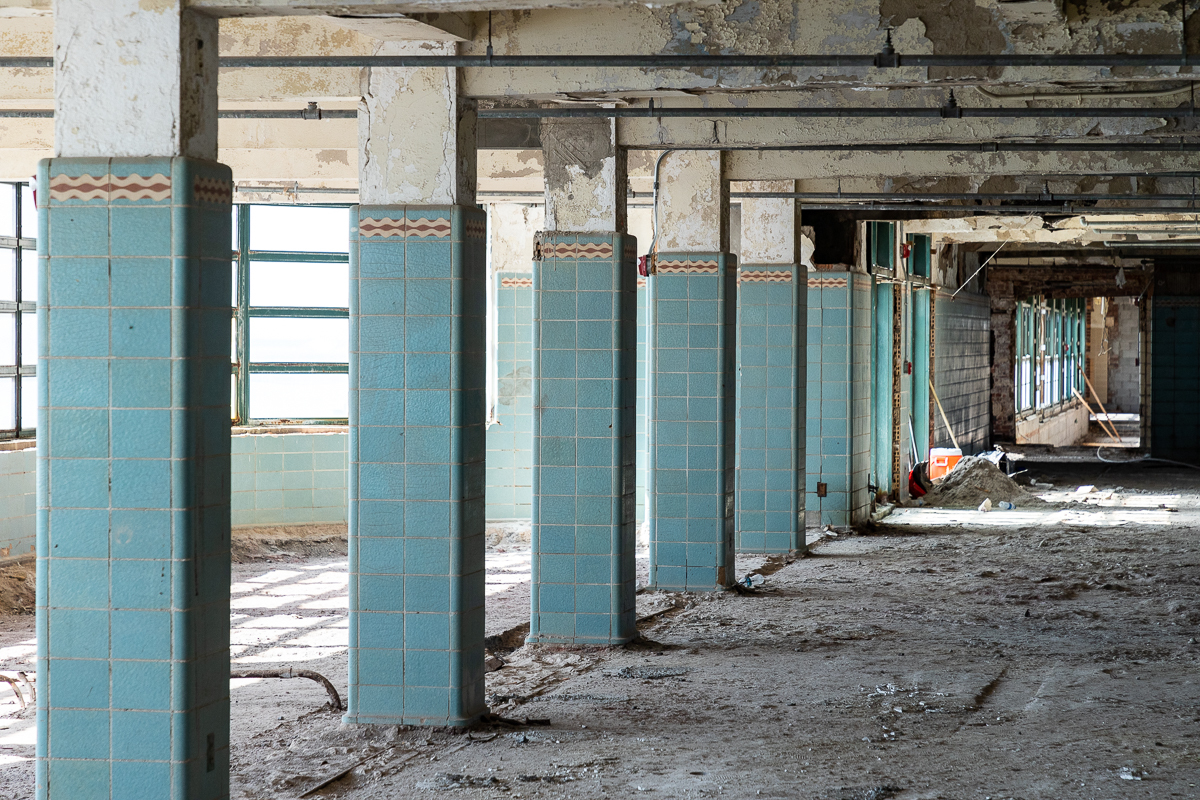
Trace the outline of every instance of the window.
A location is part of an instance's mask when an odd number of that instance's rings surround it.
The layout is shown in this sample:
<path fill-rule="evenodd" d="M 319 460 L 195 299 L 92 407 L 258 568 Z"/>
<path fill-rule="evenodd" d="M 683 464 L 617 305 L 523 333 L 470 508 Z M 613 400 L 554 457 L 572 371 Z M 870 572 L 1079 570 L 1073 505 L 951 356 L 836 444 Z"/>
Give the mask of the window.
<path fill-rule="evenodd" d="M 38 287 L 36 247 L 37 219 L 32 189 L 28 183 L 0 182 L 0 439 L 34 435 L 37 415 L 36 361 L 38 351 L 36 315 L 36 302 Z"/>
<path fill-rule="evenodd" d="M 1041 409 L 1072 400 L 1077 391 L 1082 393 L 1085 337 L 1084 322 L 1084 301 L 1077 299 L 1056 300 L 1037 297 L 1018 302 L 1015 316 L 1016 332 L 1015 384 L 1017 412 Z"/>
<path fill-rule="evenodd" d="M 231 395 L 232 419 L 241 424 L 289 422 L 346 422 L 349 403 L 349 218 L 348 207 L 237 205 L 234 212 L 234 311 Z"/>
<path fill-rule="evenodd" d="M 869 272 L 883 271 L 887 272 L 892 270 L 894 266 L 895 240 L 896 224 L 889 222 L 872 222 L 867 222 L 867 267 Z"/>

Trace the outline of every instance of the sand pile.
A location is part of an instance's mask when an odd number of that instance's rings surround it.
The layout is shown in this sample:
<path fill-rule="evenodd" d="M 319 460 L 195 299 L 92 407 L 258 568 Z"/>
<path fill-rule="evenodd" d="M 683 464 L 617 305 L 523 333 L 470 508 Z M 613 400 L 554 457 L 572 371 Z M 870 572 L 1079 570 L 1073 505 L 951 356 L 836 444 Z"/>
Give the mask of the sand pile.
<path fill-rule="evenodd" d="M 993 507 L 1001 501 L 1008 501 L 1019 507 L 1024 507 L 1045 505 L 1044 501 L 1025 490 L 987 459 L 972 456 L 962 458 L 949 474 L 934 484 L 934 488 L 922 498 L 927 506 L 946 507 L 977 507 L 986 499 L 991 499 Z"/>

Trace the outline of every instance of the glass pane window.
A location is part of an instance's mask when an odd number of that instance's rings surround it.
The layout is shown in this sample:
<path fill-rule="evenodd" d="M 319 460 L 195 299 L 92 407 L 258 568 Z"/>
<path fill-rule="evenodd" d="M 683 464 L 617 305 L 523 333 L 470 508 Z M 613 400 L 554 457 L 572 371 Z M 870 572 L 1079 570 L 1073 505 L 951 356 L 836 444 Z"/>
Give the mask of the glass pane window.
<path fill-rule="evenodd" d="M 16 315 L 12 313 L 0 313 L 0 366 L 16 366 Z"/>
<path fill-rule="evenodd" d="M 252 374 L 250 381 L 250 417 L 257 419 L 339 419 L 348 417 L 349 376 L 345 374 Z"/>
<path fill-rule="evenodd" d="M 23 376 L 21 379 L 21 425 L 24 430 L 34 429 L 37 425 L 38 396 L 37 391 L 37 378 L 32 376 Z"/>
<path fill-rule="evenodd" d="M 39 283 L 38 260 L 35 250 L 23 250 L 21 256 L 21 279 L 22 285 L 21 289 L 22 301 L 32 303 L 37 302 L 38 298 Z"/>
<path fill-rule="evenodd" d="M 268 262 L 252 261 L 250 306 L 317 307 L 329 307 L 346 308 L 349 304 L 349 264 L 342 263 Z"/>
<path fill-rule="evenodd" d="M 15 184 L 5 183 L 0 183 L 0 236 L 6 236 L 11 237 L 16 236 L 16 206 L 17 188 Z"/>
<path fill-rule="evenodd" d="M 0 429 L 10 430 L 14 429 L 16 424 L 15 413 L 15 405 L 16 401 L 15 394 L 15 377 L 0 378 Z"/>
<path fill-rule="evenodd" d="M 250 364 L 266 362 L 309 363 L 349 363 L 349 319 L 337 319 L 253 318 L 250 323 Z M 251 392 L 253 396 L 254 386 L 252 381 Z"/>
<path fill-rule="evenodd" d="M 350 217 L 348 208 L 339 208 L 250 205 L 250 250 L 294 252 L 349 252 L 349 225 Z"/>
<path fill-rule="evenodd" d="M 16 301 L 16 283 L 15 278 L 17 250 L 10 248 L 0 248 L 0 301 Z M 27 259 L 33 260 L 33 253 L 27 252 L 23 254 Z M 32 299 L 37 296 L 33 294 Z"/>
<path fill-rule="evenodd" d="M 21 318 L 21 366 L 36 365 L 38 353 L 38 330 L 36 313 L 24 312 Z"/>
<path fill-rule="evenodd" d="M 24 184 L 20 188 L 21 196 L 21 234 L 23 238 L 36 238 L 38 234 L 37 227 L 37 210 L 34 202 L 32 185 Z"/>

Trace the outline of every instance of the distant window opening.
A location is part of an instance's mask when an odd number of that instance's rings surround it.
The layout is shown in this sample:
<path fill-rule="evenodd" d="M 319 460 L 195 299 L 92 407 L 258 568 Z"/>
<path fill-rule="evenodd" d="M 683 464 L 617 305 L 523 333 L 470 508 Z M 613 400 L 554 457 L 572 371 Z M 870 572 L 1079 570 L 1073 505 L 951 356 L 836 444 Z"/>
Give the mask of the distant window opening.
<path fill-rule="evenodd" d="M 241 205 L 234 208 L 233 269 L 233 345 L 231 369 L 231 418 L 237 424 L 345 424 L 349 416 L 349 210 L 347 206 Z"/>
<path fill-rule="evenodd" d="M 0 182 L 0 440 L 33 436 L 36 428 L 38 402 L 36 380 L 36 366 L 38 351 L 38 327 L 36 321 L 36 300 L 38 296 L 37 217 L 31 184 L 24 182 Z"/>

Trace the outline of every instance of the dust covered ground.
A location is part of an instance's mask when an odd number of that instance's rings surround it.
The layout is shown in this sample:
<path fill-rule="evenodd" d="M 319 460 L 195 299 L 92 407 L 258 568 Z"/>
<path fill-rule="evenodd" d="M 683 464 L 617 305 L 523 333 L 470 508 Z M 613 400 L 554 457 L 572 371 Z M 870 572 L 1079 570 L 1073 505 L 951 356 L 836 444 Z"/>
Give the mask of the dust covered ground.
<path fill-rule="evenodd" d="M 641 642 L 621 648 L 517 648 L 528 610 L 528 553 L 517 549 L 489 556 L 489 636 L 506 665 L 488 675 L 488 697 L 496 720 L 466 731 L 342 726 L 318 684 L 296 680 L 233 681 L 233 798 L 243 798 L 566 797 L 895 798 L 1200 798 L 1200 646 L 1196 641 L 1200 620 L 1200 471 L 1097 464 L 1031 472 L 1048 506 L 1004 511 L 904 508 L 867 532 L 825 538 L 803 559 L 739 557 L 739 575 L 756 570 L 767 578 L 756 591 L 700 595 L 640 593 Z M 291 562 L 235 564 L 233 636 L 235 665 L 315 668 L 345 692 L 345 559 L 311 556 Z M 0 797 L 33 797 L 29 712 L 0 720 Z M 0 671 L 31 665 L 32 617 L 0 619 Z"/>

